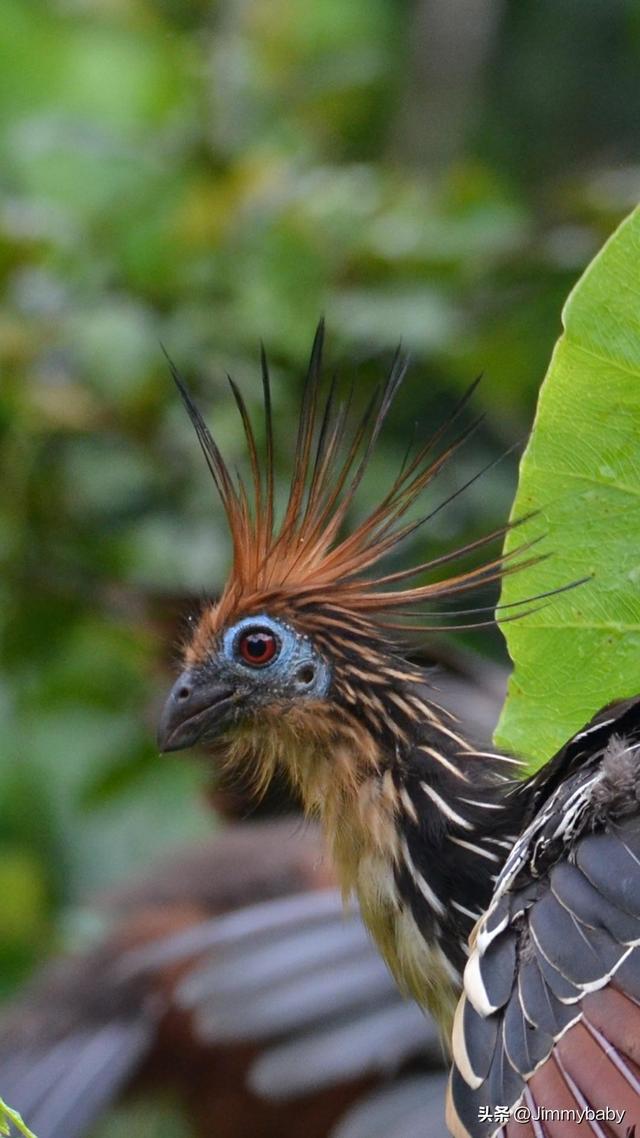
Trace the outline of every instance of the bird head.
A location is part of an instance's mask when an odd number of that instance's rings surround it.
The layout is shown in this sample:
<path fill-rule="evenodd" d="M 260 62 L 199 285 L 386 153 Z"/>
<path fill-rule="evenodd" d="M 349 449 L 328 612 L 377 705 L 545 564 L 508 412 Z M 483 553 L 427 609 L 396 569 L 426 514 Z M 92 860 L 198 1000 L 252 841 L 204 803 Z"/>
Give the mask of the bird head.
<path fill-rule="evenodd" d="M 284 616 L 260 609 L 236 619 L 232 617 L 221 627 L 217 618 L 217 606 L 212 606 L 204 613 L 194 637 L 185 652 L 186 667 L 174 685 L 165 706 L 160 727 L 160 739 L 164 750 L 182 749 L 200 741 L 211 741 L 275 709 L 282 715 L 311 702 L 324 702 L 330 690 L 332 677 L 330 663 L 311 638 Z"/>
<path fill-rule="evenodd" d="M 389 755 L 397 758 L 414 740 L 416 726 L 434 717 L 424 693 L 425 673 L 407 660 L 398 642 L 401 627 L 425 628 L 417 611 L 423 603 L 457 595 L 496 579 L 505 572 L 504 557 L 491 558 L 476 568 L 441 579 L 441 569 L 500 536 L 502 530 L 435 560 L 391 572 L 380 572 L 379 563 L 427 519 L 408 517 L 411 507 L 473 428 L 444 446 L 444 428 L 417 446 L 375 508 L 349 532 L 344 528 L 387 413 L 406 371 L 406 361 L 397 353 L 388 377 L 358 416 L 351 415 L 352 397 L 340 400 L 334 381 L 325 392 L 321 371 L 323 332 L 321 323 L 315 335 L 301 407 L 288 500 L 278 521 L 274 512 L 274 435 L 269 376 L 263 352 L 262 367 L 266 445 L 262 459 L 247 407 L 235 383 L 229 381 L 244 428 L 250 467 L 249 482 L 233 477 L 180 376 L 172 369 L 227 515 L 233 552 L 232 567 L 220 598 L 205 606 L 182 652 L 184 668 L 169 694 L 159 726 L 160 749 L 175 750 L 201 742 L 230 766 L 249 765 L 257 785 L 265 785 L 277 767 L 284 767 L 308 800 L 319 795 L 318 770 L 340 787 L 359 784 L 371 769 L 382 770 Z"/>

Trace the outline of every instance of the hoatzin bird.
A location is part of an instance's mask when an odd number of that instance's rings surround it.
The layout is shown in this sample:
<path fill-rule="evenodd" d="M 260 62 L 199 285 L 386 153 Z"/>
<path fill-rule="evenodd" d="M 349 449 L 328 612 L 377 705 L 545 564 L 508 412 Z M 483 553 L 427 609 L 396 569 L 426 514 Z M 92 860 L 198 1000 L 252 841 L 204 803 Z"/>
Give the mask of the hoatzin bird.
<path fill-rule="evenodd" d="M 490 559 L 477 568 L 415 584 L 468 552 L 469 548 L 403 569 L 375 572 L 379 561 L 417 528 L 407 511 L 457 447 L 441 450 L 442 431 L 415 449 L 371 513 L 346 534 L 343 528 L 392 401 L 407 368 L 398 355 L 385 382 L 352 428 L 348 400 L 340 401 L 334 382 L 323 400 L 321 370 L 323 331 L 320 325 L 313 345 L 300 415 L 289 495 L 279 524 L 275 524 L 272 415 L 268 368 L 262 357 L 267 453 L 263 464 L 247 407 L 236 385 L 230 382 L 247 438 L 252 488 L 233 476 L 177 371 L 175 377 L 226 512 L 234 551 L 231 572 L 220 599 L 205 607 L 184 649 L 184 668 L 166 702 L 159 728 L 159 747 L 167 752 L 205 741 L 219 764 L 252 772 L 258 793 L 277 769 L 285 772 L 311 814 L 320 816 L 345 894 L 356 893 L 365 922 L 401 988 L 432 1012 L 454 1044 L 448 1122 L 455 1135 L 558 1135 L 553 1110 L 627 1111 L 621 1120 L 596 1121 L 594 1133 L 624 1134 L 640 1117 L 640 700 L 610 708 L 575 737 L 532 778 L 518 780 L 513 758 L 475 750 L 434 700 L 428 675 L 401 650 L 401 625 L 425 628 L 419 606 L 468 591 L 509 571 L 523 559 Z M 521 1126 L 512 1110 L 532 1109 L 531 1121 Z"/>
<path fill-rule="evenodd" d="M 92 906 L 103 932 L 90 948 L 56 959 L 41 968 L 0 1019 L 0 1094 L 18 1108 L 40 1138 L 81 1138 L 123 1096 L 171 1091 L 184 1110 L 196 1138 L 372 1138 L 384 1118 L 384 1136 L 442 1138 L 444 1096 L 438 1033 L 413 1005 L 405 1003 L 369 941 L 356 910 L 345 921 L 332 867 L 317 825 L 303 820 L 287 788 L 276 780 L 257 807 L 240 784 L 207 787 L 207 799 L 227 825 L 211 840 L 174 854 L 98 899 Z M 437 668 L 438 698 L 453 711 L 463 706 L 479 741 L 489 738 L 505 687 L 502 668 L 478 675 L 473 658 L 448 658 L 448 674 Z M 426 1095 L 433 1100 L 431 1129 L 426 1130 L 422 1110 Z"/>

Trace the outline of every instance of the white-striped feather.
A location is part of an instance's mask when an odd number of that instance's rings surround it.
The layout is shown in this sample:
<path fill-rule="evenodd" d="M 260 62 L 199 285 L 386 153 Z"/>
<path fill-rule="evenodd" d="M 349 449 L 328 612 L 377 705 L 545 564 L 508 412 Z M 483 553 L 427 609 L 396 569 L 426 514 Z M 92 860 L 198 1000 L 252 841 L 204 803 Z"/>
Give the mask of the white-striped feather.
<path fill-rule="evenodd" d="M 500 861 L 498 855 L 489 850 L 485 849 L 479 845 L 451 835 L 448 836 L 450 840 L 461 847 L 465 848 L 474 853 L 496 863 Z"/>
<path fill-rule="evenodd" d="M 416 867 L 414 863 L 406 841 L 403 839 L 401 843 L 401 850 L 403 859 L 406 866 L 414 883 L 430 906 L 439 916 L 443 916 L 446 911 L 444 905 Z"/>
<path fill-rule="evenodd" d="M 441 795 L 436 792 L 428 783 L 421 781 L 420 786 L 422 790 L 442 814 L 452 822 L 457 825 L 466 830 L 473 830 L 474 826 L 454 810 L 452 808 Z"/>

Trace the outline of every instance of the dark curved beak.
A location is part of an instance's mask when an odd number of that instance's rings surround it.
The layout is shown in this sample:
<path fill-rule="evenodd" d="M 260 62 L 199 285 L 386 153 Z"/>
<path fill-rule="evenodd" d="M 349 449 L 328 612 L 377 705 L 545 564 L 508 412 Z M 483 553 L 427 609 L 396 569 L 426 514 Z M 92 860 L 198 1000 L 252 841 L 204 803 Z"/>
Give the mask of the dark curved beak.
<path fill-rule="evenodd" d="M 195 669 L 186 669 L 178 678 L 169 693 L 160 718 L 157 735 L 158 746 L 161 752 L 170 752 L 190 747 L 205 735 L 216 735 L 224 724 L 225 713 L 236 701 L 236 694 L 228 684 L 219 683 L 201 674 Z"/>

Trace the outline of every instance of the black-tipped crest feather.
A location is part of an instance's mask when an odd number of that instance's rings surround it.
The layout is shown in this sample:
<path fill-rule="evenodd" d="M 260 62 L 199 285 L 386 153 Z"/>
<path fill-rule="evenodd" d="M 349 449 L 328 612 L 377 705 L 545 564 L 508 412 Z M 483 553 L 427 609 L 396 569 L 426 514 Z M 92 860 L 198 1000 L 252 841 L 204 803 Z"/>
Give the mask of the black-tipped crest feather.
<path fill-rule="evenodd" d="M 278 526 L 274 514 L 274 435 L 271 388 L 266 353 L 261 347 L 261 368 L 265 423 L 265 458 L 261 463 L 254 427 L 242 394 L 233 379 L 228 380 L 244 428 L 251 474 L 252 498 L 241 478 L 235 485 L 224 459 L 178 371 L 168 356 L 171 372 L 196 432 L 228 518 L 233 544 L 233 568 L 219 606 L 220 621 L 244 605 L 258 605 L 260 596 L 278 605 L 289 601 L 329 600 L 390 628 L 429 628 L 416 619 L 418 602 L 456 595 L 487 584 L 532 563 L 532 559 L 522 557 L 537 539 L 445 580 L 399 588 L 389 588 L 458 561 L 504 536 L 516 523 L 511 523 L 449 552 L 399 571 L 367 577 L 375 565 L 449 504 L 500 459 L 494 459 L 417 520 L 403 520 L 420 495 L 481 424 L 480 416 L 438 452 L 445 435 L 467 406 L 481 379 L 477 377 L 456 403 L 450 418 L 405 458 L 395 479 L 368 516 L 343 537 L 339 535 L 364 477 L 387 416 L 408 368 L 408 359 L 397 349 L 386 381 L 374 392 L 351 428 L 352 385 L 345 400 L 338 397 L 338 381 L 333 378 L 322 396 L 323 320 L 315 333 L 304 388 L 293 457 L 293 473 L 283 517 Z M 403 610 L 398 622 L 389 619 L 391 612 Z"/>

